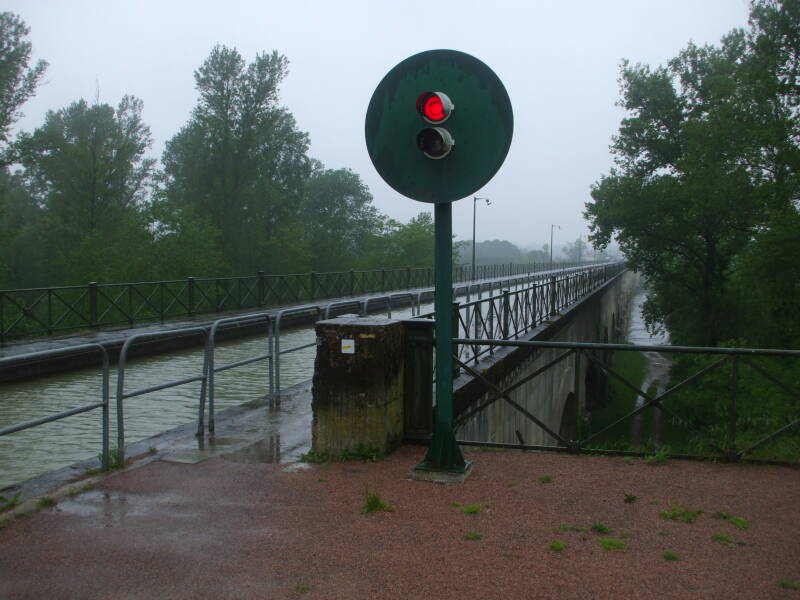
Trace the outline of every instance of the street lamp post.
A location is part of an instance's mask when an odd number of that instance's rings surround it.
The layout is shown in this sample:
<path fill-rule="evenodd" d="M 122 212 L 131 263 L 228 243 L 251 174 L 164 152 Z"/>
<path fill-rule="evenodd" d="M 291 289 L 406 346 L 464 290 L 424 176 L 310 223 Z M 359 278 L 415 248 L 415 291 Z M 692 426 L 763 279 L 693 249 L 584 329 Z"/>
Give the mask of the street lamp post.
<path fill-rule="evenodd" d="M 560 226 L 556 224 L 551 224 L 550 246 L 550 268 L 552 271 L 553 267 L 553 228 L 556 227 L 560 229 Z"/>
<path fill-rule="evenodd" d="M 476 206 L 477 200 L 483 200 L 486 202 L 487 206 L 491 205 L 491 200 L 487 198 L 481 197 L 473 197 L 473 224 L 472 247 L 472 265 L 471 276 L 472 280 L 475 280 L 476 266 Z"/>

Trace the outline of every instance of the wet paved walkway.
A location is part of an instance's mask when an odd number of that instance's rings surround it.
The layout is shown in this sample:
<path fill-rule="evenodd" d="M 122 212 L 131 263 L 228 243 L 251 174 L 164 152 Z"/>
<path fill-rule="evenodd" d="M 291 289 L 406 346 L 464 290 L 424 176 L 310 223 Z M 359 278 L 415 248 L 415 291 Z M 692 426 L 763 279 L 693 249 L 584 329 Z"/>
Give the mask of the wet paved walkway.
<path fill-rule="evenodd" d="M 268 453 L 238 449 L 197 463 L 173 462 L 167 456 L 111 477 L 96 486 L 7 525 L 0 533 L 0 598 L 161 599 L 263 599 L 268 598 L 381 599 L 638 598 L 708 598 L 747 599 L 796 597 L 797 592 L 781 588 L 780 581 L 800 581 L 800 545 L 798 539 L 800 472 L 793 469 L 674 461 L 660 468 L 618 458 L 507 452 L 468 452 L 476 467 L 465 484 L 449 486 L 410 480 L 409 473 L 425 452 L 419 447 L 403 447 L 385 461 L 374 463 L 330 463 L 308 467 L 275 463 Z M 672 505 L 689 506 L 704 510 L 694 524 L 667 520 L 660 514 Z M 379 494 L 392 511 L 363 514 L 366 493 Z M 720 510 L 747 519 L 746 531 L 711 516 Z M 612 538 L 625 549 L 605 550 L 600 541 Z M 551 550 L 553 540 L 563 541 L 563 550 Z M 592 524 L 608 528 L 604 534 L 591 530 Z M 542 484 L 538 477 L 548 474 L 552 482 Z M 635 494 L 636 502 L 625 502 L 625 494 Z M 664 553 L 673 552 L 678 560 L 665 560 Z"/>

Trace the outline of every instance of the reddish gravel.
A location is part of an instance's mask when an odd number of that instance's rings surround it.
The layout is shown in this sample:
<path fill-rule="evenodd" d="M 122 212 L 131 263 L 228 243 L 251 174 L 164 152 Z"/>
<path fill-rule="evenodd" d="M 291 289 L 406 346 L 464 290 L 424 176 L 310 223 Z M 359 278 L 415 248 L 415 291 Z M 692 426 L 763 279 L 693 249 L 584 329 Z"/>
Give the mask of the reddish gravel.
<path fill-rule="evenodd" d="M 0 532 L 0 598 L 260 598 L 314 598 L 337 599 L 384 598 L 488 599 L 537 598 L 800 598 L 800 592 L 781 588 L 780 579 L 800 580 L 800 471 L 786 468 L 676 462 L 658 468 L 617 458 L 501 452 L 472 453 L 476 468 L 465 484 L 448 486 L 412 481 L 407 476 L 424 451 L 410 446 L 377 464 L 325 464 L 300 472 L 283 472 L 278 464 L 241 464 L 216 458 L 197 465 L 156 462 L 111 478 L 102 486 L 27 519 L 16 520 Z M 623 539 L 628 550 L 604 551 L 597 533 L 561 530 L 562 525 L 585 527 L 601 522 L 611 530 L 604 536 Z M 704 509 L 704 513 L 692 524 L 664 520 L 659 513 L 674 503 Z M 366 488 L 377 493 L 391 505 L 394 511 L 361 515 Z M 742 530 L 712 515 L 719 510 L 748 519 L 750 529 Z M 713 534 L 728 534 L 738 545 L 728 548 L 711 540 Z M 463 514 L 461 506 L 483 504 L 480 514 Z M 548 548 L 558 538 L 567 545 L 560 553 Z M 664 551 L 676 552 L 681 560 L 665 561 Z M 552 483 L 539 483 L 538 476 L 552 475 Z M 483 537 L 479 540 L 463 539 L 470 531 Z M 626 493 L 638 496 L 634 503 L 624 503 Z"/>

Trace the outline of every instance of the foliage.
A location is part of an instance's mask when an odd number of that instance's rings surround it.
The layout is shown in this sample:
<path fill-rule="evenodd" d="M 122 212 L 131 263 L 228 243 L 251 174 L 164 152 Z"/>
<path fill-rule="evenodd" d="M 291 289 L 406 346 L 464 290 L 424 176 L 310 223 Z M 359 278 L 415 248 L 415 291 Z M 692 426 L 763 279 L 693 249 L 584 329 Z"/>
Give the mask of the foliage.
<path fill-rule="evenodd" d="M 385 458 L 381 452 L 377 447 L 366 445 L 362 443 L 358 443 L 352 448 L 346 448 L 342 449 L 339 456 L 339 460 L 342 462 L 354 461 L 371 462 L 376 462 Z"/>
<path fill-rule="evenodd" d="M 368 514 L 385 511 L 390 512 L 393 510 L 377 493 L 370 492 L 366 489 L 365 494 L 365 501 L 362 510 L 362 514 Z"/>
<path fill-rule="evenodd" d="M 4 496 L 0 496 L 0 512 L 6 511 L 20 504 L 21 502 L 20 497 L 22 492 L 17 492 L 13 497 L 7 498 Z"/>
<path fill-rule="evenodd" d="M 625 543 L 623 540 L 612 538 L 600 538 L 599 541 L 600 545 L 606 550 L 612 551 L 615 550 L 626 550 L 627 548 Z"/>
<path fill-rule="evenodd" d="M 20 109 L 21 105 L 34 94 L 36 88 L 48 64 L 41 59 L 29 69 L 30 56 L 33 45 L 25 39 L 31 31 L 18 16 L 9 12 L 1 12 L 0 17 L 0 165 L 5 167 L 12 159 L 6 146 L 10 127 L 22 116 Z"/>
<path fill-rule="evenodd" d="M 667 327 L 675 344 L 712 345 L 729 338 L 755 334 L 761 316 L 754 327 L 741 317 L 749 304 L 765 302 L 796 333 L 797 314 L 785 309 L 798 292 L 776 279 L 759 290 L 752 301 L 747 298 L 764 273 L 756 268 L 797 252 L 800 231 L 797 219 L 798 115 L 789 102 L 798 97 L 797 41 L 800 24 L 794 2 L 759 0 L 752 5 L 750 31 L 734 30 L 715 47 L 690 44 L 665 66 L 655 68 L 622 62 L 620 104 L 628 113 L 612 146 L 617 166 L 595 184 L 585 214 L 591 220 L 592 241 L 603 248 L 615 235 L 631 267 L 643 273 L 650 287 L 645 312 L 650 328 Z M 780 293 L 790 292 L 783 303 Z M 786 274 L 789 281 L 796 265 Z"/>
<path fill-rule="evenodd" d="M 557 540 L 553 540 L 549 545 L 549 548 L 554 551 L 559 552 L 563 551 L 566 547 L 566 545 L 563 541 L 559 540 L 555 539 Z"/>
<path fill-rule="evenodd" d="M 669 551 L 665 551 L 663 555 L 664 559 L 670 561 L 676 561 L 680 560 L 680 558 L 678 554 L 674 552 Z"/>
<path fill-rule="evenodd" d="M 467 540 L 471 540 L 475 541 L 480 540 L 482 539 L 482 535 L 479 534 L 474 532 L 468 532 L 468 533 L 464 535 L 464 539 Z"/>
<path fill-rule="evenodd" d="M 737 545 L 730 536 L 722 534 L 714 534 L 711 539 L 715 542 L 727 547 L 732 548 L 737 546 Z"/>
<path fill-rule="evenodd" d="M 699 516 L 704 512 L 702 509 L 696 509 L 688 506 L 684 507 L 677 505 L 670 507 L 660 513 L 662 517 L 666 519 L 688 523 L 692 523 L 696 521 Z"/>
<path fill-rule="evenodd" d="M 550 483 L 553 481 L 553 477 L 550 475 L 543 475 L 538 477 L 538 482 L 542 484 Z"/>
<path fill-rule="evenodd" d="M 468 515 L 477 514 L 483 511 L 485 507 L 483 504 L 471 504 L 463 506 L 462 510 L 463 513 Z"/>

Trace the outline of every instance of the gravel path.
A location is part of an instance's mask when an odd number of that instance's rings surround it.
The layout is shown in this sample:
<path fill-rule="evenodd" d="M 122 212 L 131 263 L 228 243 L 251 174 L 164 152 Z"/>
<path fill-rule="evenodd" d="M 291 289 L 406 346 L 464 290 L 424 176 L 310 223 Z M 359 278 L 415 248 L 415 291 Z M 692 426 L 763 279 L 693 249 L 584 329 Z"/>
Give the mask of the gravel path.
<path fill-rule="evenodd" d="M 28 518 L 16 520 L 0 532 L 0 598 L 317 598 L 334 599 L 389 598 L 483 599 L 542 598 L 800 598 L 800 592 L 780 587 L 782 578 L 800 582 L 800 471 L 792 469 L 673 461 L 660 468 L 616 458 L 505 452 L 467 452 L 476 469 L 465 484 L 448 486 L 411 481 L 407 475 L 423 455 L 423 448 L 403 447 L 388 460 L 375 463 L 330 463 L 292 472 L 277 464 L 248 464 L 217 458 L 195 465 L 157 462 L 111 477 L 104 484 Z M 675 504 L 704 510 L 693 524 L 668 520 L 659 514 Z M 391 512 L 361 513 L 367 489 L 391 504 Z M 732 522 L 711 516 L 719 512 L 746 519 L 749 529 L 738 529 Z M 624 550 L 603 550 L 600 538 L 614 538 L 626 544 Z M 607 534 L 586 529 L 597 523 L 609 528 Z M 549 549 L 555 539 L 564 542 L 563 551 Z M 468 505 L 481 505 L 477 514 L 464 514 Z M 728 545 L 712 541 L 714 535 L 727 536 Z M 665 560 L 664 552 L 674 552 L 680 560 Z M 538 481 L 544 474 L 553 478 L 548 484 Z M 625 502 L 626 494 L 637 496 L 635 501 Z"/>

